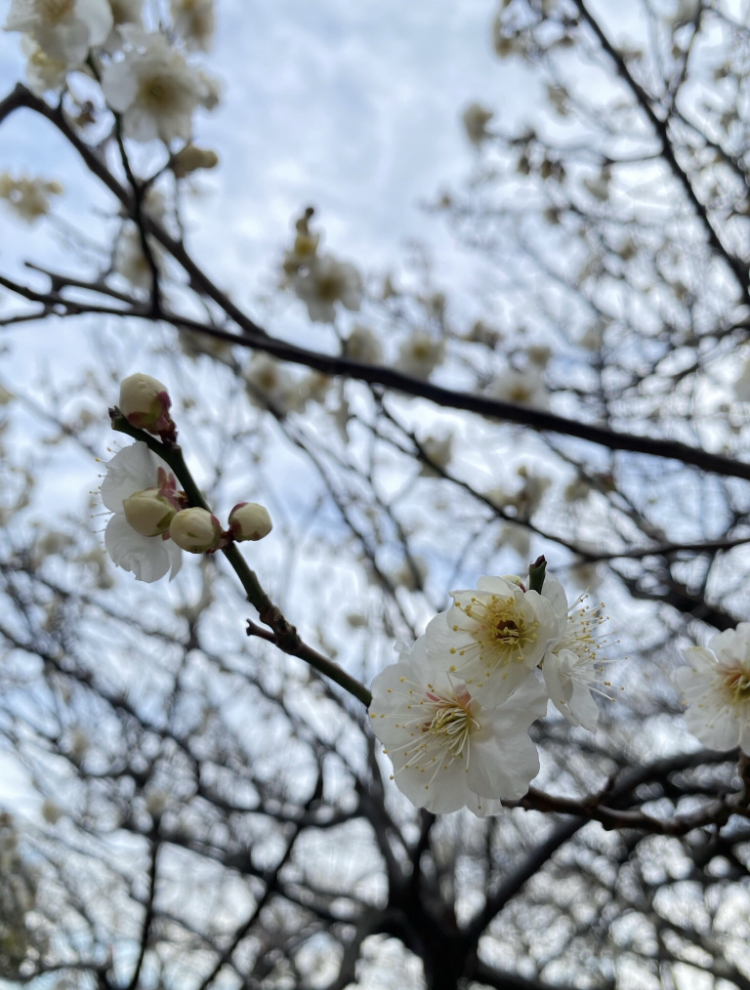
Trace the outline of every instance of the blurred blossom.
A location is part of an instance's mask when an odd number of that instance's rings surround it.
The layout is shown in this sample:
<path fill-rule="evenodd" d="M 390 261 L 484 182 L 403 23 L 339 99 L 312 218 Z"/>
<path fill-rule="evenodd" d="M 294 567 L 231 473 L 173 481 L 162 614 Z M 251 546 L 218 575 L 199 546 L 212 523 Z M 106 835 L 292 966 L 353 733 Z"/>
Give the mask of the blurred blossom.
<path fill-rule="evenodd" d="M 425 330 L 417 330 L 401 343 L 397 360 L 394 365 L 395 369 L 411 377 L 422 379 L 427 379 L 434 369 L 443 362 L 445 355 L 445 340 L 437 339 Z"/>
<path fill-rule="evenodd" d="M 214 150 L 201 148 L 193 144 L 188 144 L 171 159 L 170 166 L 176 178 L 183 178 L 194 171 L 214 169 L 218 164 L 219 158 Z"/>
<path fill-rule="evenodd" d="M 502 401 L 518 405 L 545 410 L 549 408 L 548 394 L 538 367 L 533 366 L 524 371 L 520 371 L 510 368 L 496 376 L 487 389 L 487 396 Z"/>
<path fill-rule="evenodd" d="M 31 223 L 49 212 L 49 196 L 62 194 L 63 188 L 60 182 L 44 180 L 37 178 L 29 178 L 25 176 L 15 179 L 7 173 L 0 173 L 0 198 L 5 199 L 17 215 L 26 222 Z"/>
<path fill-rule="evenodd" d="M 123 115 L 124 136 L 140 142 L 147 142 L 158 138 L 168 144 L 174 139 L 189 140 L 192 133 L 192 114 L 198 105 L 204 105 L 208 95 L 206 79 L 174 48 L 162 34 L 146 34 L 136 27 L 127 25 L 119 29 L 127 45 L 123 60 L 110 62 L 102 73 L 102 87 L 108 106 Z"/>
<path fill-rule="evenodd" d="M 351 311 L 359 310 L 362 298 L 363 288 L 361 276 L 354 266 L 345 262 L 339 262 L 330 255 L 316 256 L 292 279 L 292 288 L 296 294 L 306 305 L 310 319 L 315 322 L 334 322 L 336 314 L 335 304 L 339 303 L 345 308 Z"/>
<path fill-rule="evenodd" d="M 467 137 L 472 144 L 478 147 L 490 136 L 486 130 L 486 126 L 495 114 L 476 102 L 472 102 L 464 111 L 462 116 L 462 120 Z"/>
<path fill-rule="evenodd" d="M 673 678 L 684 694 L 687 704 L 686 720 L 689 729 L 704 745 L 717 750 L 728 750 L 738 746 L 750 757 L 750 623 L 741 621 L 735 629 L 726 630 L 712 637 L 708 648 L 694 647 L 683 650 L 689 665 L 678 669 Z"/>
<path fill-rule="evenodd" d="M 281 366 L 274 358 L 259 352 L 254 356 L 244 374 L 248 395 L 255 405 L 264 408 L 268 406 L 281 415 L 301 409 L 304 405 L 305 399 L 297 383 L 287 369 Z"/>
<path fill-rule="evenodd" d="M 207 52 L 210 48 L 215 28 L 214 4 L 213 0 L 171 0 L 171 12 L 175 30 L 185 43 L 188 49 L 200 49 Z"/>
<path fill-rule="evenodd" d="M 135 288 L 145 290 L 151 290 L 153 280 L 151 268 L 142 249 L 141 235 L 137 226 L 129 221 L 122 230 L 117 240 L 113 266 L 113 270 L 122 276 Z M 164 252 L 153 239 L 149 237 L 149 243 L 154 261 L 159 272 L 163 272 L 164 262 Z"/>
<path fill-rule="evenodd" d="M 18 31 L 29 35 L 50 58 L 64 62 L 70 67 L 76 67 L 85 61 L 90 48 L 102 44 L 109 34 L 113 26 L 112 12 L 108 0 L 13 0 L 4 29 L 8 31 Z"/>
<path fill-rule="evenodd" d="M 65 81 L 69 67 L 67 62 L 63 59 L 52 57 L 34 41 L 30 36 L 24 35 L 21 40 L 21 48 L 27 59 L 26 68 L 26 78 L 30 89 L 38 96 L 50 91 L 59 89 Z"/>
<path fill-rule="evenodd" d="M 372 330 L 362 325 L 355 325 L 344 343 L 346 357 L 364 364 L 381 364 L 383 360 L 383 350 L 380 340 Z"/>

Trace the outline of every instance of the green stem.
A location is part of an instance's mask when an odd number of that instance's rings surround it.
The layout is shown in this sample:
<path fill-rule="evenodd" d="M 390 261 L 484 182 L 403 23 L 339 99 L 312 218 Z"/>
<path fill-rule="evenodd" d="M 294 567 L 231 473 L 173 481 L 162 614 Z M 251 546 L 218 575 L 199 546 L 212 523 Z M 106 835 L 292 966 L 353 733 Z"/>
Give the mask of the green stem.
<path fill-rule="evenodd" d="M 368 707 L 371 702 L 371 693 L 363 684 L 348 674 L 338 665 L 303 642 L 296 630 L 286 619 L 264 590 L 257 576 L 242 555 L 235 543 L 231 542 L 221 550 L 239 579 L 249 601 L 257 610 L 261 621 L 273 631 L 272 641 L 282 651 L 300 658 L 343 688 Z M 144 443 L 171 468 L 189 499 L 191 506 L 211 510 L 187 467 L 181 447 L 175 443 L 164 443 L 145 431 L 131 425 L 116 407 L 111 414 L 112 428 Z"/>

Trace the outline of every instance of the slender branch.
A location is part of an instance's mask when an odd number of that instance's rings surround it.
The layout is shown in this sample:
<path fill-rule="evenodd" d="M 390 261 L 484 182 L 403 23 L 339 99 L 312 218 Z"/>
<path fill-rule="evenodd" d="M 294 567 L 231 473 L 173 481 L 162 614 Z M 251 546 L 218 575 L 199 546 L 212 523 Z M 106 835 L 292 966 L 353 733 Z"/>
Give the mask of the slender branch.
<path fill-rule="evenodd" d="M 272 630 L 272 639 L 266 635 L 262 637 L 270 640 L 283 652 L 298 657 L 332 680 L 368 707 L 372 699 L 368 689 L 331 660 L 304 643 L 295 628 L 272 601 L 263 588 L 257 576 L 234 543 L 230 543 L 221 550 L 240 580 L 248 600 L 257 610 L 261 621 Z M 172 469 L 188 497 L 191 505 L 211 511 L 185 462 L 181 447 L 175 443 L 161 442 L 145 431 L 131 425 L 119 411 L 115 410 L 112 420 L 113 429 L 126 434 L 138 441 L 143 442 Z M 252 623 L 248 623 L 248 635 L 257 634 L 257 627 Z"/>
<path fill-rule="evenodd" d="M 618 73 L 632 92 L 638 104 L 647 117 L 661 144 L 662 155 L 676 178 L 682 186 L 705 230 L 710 244 L 716 252 L 725 262 L 735 276 L 745 304 L 750 306 L 750 287 L 748 283 L 748 266 L 724 245 L 709 216 L 707 207 L 699 199 L 689 176 L 677 160 L 669 134 L 668 121 L 659 117 L 655 112 L 648 94 L 632 75 L 625 60 L 610 41 L 597 20 L 591 13 L 583 0 L 574 0 L 582 17 L 596 36 L 602 48 L 612 60 Z"/>
<path fill-rule="evenodd" d="M 621 433 L 592 424 L 578 422 L 541 410 L 523 407 L 485 397 L 458 392 L 412 378 L 388 368 L 361 364 L 346 358 L 320 354 L 269 337 L 265 331 L 238 308 L 213 283 L 190 257 L 181 242 L 175 240 L 151 217 L 143 216 L 144 228 L 164 246 L 187 273 L 193 286 L 215 301 L 252 341 L 172 314 L 160 313 L 157 317 L 177 325 L 189 326 L 231 343 L 260 348 L 279 358 L 310 367 L 329 375 L 341 375 L 427 399 L 445 408 L 461 409 L 519 424 L 541 432 L 551 432 L 579 438 L 615 450 L 623 450 L 676 460 L 713 473 L 750 480 L 750 465 L 736 461 L 672 440 Z M 69 140 L 89 168 L 110 190 L 132 215 L 134 208 L 132 197 L 111 173 L 102 157 L 79 137 L 60 108 L 53 108 L 19 83 L 13 92 L 0 103 L 0 122 L 15 109 L 26 107 L 44 116 Z M 580 0 L 575 0 L 582 13 L 626 79 L 662 137 L 665 155 L 704 218 L 712 245 L 728 262 L 739 279 L 750 305 L 746 268 L 722 246 L 694 192 L 687 176 L 676 161 L 663 124 L 654 113 L 647 96 L 630 75 L 625 64 Z M 139 316 L 155 319 L 154 313 L 140 311 Z M 107 312 L 106 308 L 97 306 L 95 312 Z M 76 312 L 87 311 L 76 303 Z"/>
<path fill-rule="evenodd" d="M 141 933 L 138 958 L 131 978 L 128 984 L 127 990 L 136 990 L 149 943 L 151 930 L 155 915 L 155 910 L 154 906 L 155 900 L 158 869 L 158 858 L 160 847 L 160 841 L 158 835 L 153 835 L 151 843 L 148 881 L 149 885 Z"/>
<path fill-rule="evenodd" d="M 269 336 L 262 330 L 262 338 L 225 331 L 185 316 L 164 311 L 157 318 L 180 329 L 194 330 L 236 346 L 261 350 L 283 360 L 315 369 L 325 374 L 359 380 L 433 402 L 442 408 L 459 409 L 526 427 L 542 433 L 553 433 L 582 439 L 608 448 L 675 460 L 713 474 L 750 480 L 750 464 L 690 446 L 679 441 L 618 432 L 592 424 L 584 423 L 538 409 L 521 406 L 479 395 L 452 390 L 423 380 L 413 378 L 387 367 L 359 363 L 345 357 L 318 353 Z M 129 311 L 113 307 L 89 305 L 67 300 L 53 293 L 42 293 L 0 275 L 0 284 L 30 300 L 56 307 L 64 307 L 70 312 L 56 314 L 61 316 L 94 313 L 155 319 L 146 307 Z"/>

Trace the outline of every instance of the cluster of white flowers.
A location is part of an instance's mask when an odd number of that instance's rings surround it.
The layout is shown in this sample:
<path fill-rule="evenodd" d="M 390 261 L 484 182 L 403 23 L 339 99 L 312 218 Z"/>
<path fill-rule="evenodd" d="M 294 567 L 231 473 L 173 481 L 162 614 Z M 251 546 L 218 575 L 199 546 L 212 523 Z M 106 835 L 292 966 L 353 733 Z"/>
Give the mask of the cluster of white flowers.
<path fill-rule="evenodd" d="M 537 751 L 527 732 L 532 722 L 546 714 L 548 698 L 571 723 L 595 731 L 599 714 L 591 692 L 597 693 L 597 616 L 577 602 L 570 609 L 564 590 L 555 577 L 546 577 L 541 593 L 528 589 L 528 582 L 516 576 L 480 578 L 477 589 L 452 592 L 453 607 L 435 617 L 407 655 L 378 674 L 372 683 L 371 726 L 393 764 L 395 783 L 415 805 L 436 813 L 454 811 L 466 806 L 480 817 L 498 812 L 502 801 L 521 798 L 540 769 Z"/>
<path fill-rule="evenodd" d="M 101 80 L 103 92 L 109 106 L 122 114 L 124 135 L 142 143 L 158 138 L 168 144 L 175 139 L 187 141 L 191 138 L 193 113 L 199 105 L 211 110 L 216 102 L 216 91 L 213 84 L 175 49 L 162 34 L 146 34 L 136 25 L 124 25 L 120 30 L 125 47 L 123 60 L 112 61 L 105 67 Z"/>
<path fill-rule="evenodd" d="M 688 648 L 684 653 L 690 665 L 676 670 L 675 679 L 688 705 L 686 717 L 689 730 L 708 747 L 718 750 L 728 750 L 737 746 L 750 757 L 750 623 L 742 622 L 733 630 L 726 630 L 712 637 L 708 649 L 701 647 Z"/>
<path fill-rule="evenodd" d="M 6 31 L 17 31 L 29 36 L 48 57 L 63 63 L 69 68 L 80 66 L 86 58 L 90 48 L 104 44 L 115 24 L 108 0 L 13 0 L 5 26 Z"/>
<path fill-rule="evenodd" d="M 27 56 L 27 78 L 32 89 L 40 94 L 63 86 L 69 71 L 88 71 L 87 60 L 93 58 L 100 76 L 103 93 L 109 107 L 122 115 L 125 136 L 143 143 L 157 138 L 168 144 L 175 140 L 188 141 L 192 134 L 192 116 L 198 105 L 210 110 L 218 104 L 218 85 L 185 59 L 183 51 L 209 48 L 214 30 L 214 0 L 171 0 L 172 26 L 147 34 L 142 23 L 142 0 L 13 0 L 4 30 L 22 32 L 22 46 Z M 206 152 L 197 167 L 213 167 L 212 153 Z"/>
<path fill-rule="evenodd" d="M 102 502 L 113 514 L 105 529 L 105 546 L 115 564 L 134 573 L 137 580 L 151 583 L 161 578 L 171 569 L 171 581 L 181 568 L 181 550 L 202 555 L 220 549 L 232 541 L 258 541 L 272 531 L 272 521 L 266 508 L 256 503 L 240 502 L 230 511 L 228 530 L 224 530 L 216 517 L 205 508 L 190 505 L 186 493 L 177 489 L 177 480 L 167 464 L 150 450 L 145 442 L 137 443 L 118 452 L 106 465 L 107 473 L 101 488 Z M 118 409 L 131 425 L 163 437 L 176 436 L 174 424 L 169 414 L 171 401 L 165 386 L 151 375 L 135 374 L 124 379 L 121 385 Z"/>

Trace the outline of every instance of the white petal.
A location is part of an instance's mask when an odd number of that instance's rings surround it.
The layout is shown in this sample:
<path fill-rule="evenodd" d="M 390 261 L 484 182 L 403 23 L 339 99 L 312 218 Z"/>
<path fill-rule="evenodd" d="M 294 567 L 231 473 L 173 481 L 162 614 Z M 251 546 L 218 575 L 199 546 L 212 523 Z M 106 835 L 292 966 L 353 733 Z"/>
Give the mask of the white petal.
<path fill-rule="evenodd" d="M 143 537 L 130 527 L 122 514 L 114 514 L 110 520 L 105 531 L 105 546 L 114 563 L 125 570 L 133 572 L 137 580 L 151 584 L 165 575 L 170 566 L 170 556 L 161 537 Z"/>
<path fill-rule="evenodd" d="M 89 35 L 89 45 L 94 46 L 101 45 L 109 35 L 114 23 L 111 8 L 107 0 L 77 0 L 76 7 L 76 15 L 87 24 Z"/>
<path fill-rule="evenodd" d="M 557 614 L 564 617 L 567 622 L 568 610 L 568 604 L 565 592 L 560 582 L 554 576 L 546 575 L 541 594 L 545 598 L 550 601 Z"/>
<path fill-rule="evenodd" d="M 729 750 L 738 745 L 741 732 L 741 727 L 738 719 L 731 717 L 727 712 L 709 708 L 702 708 L 698 705 L 692 705 L 685 713 L 686 723 L 691 733 L 707 746 L 718 751 Z"/>
<path fill-rule="evenodd" d="M 170 582 L 176 577 L 182 566 L 182 551 L 171 539 L 164 541 L 164 546 L 168 556 L 171 569 Z"/>
<path fill-rule="evenodd" d="M 122 501 L 135 492 L 157 486 L 158 467 L 162 467 L 170 474 L 170 469 L 163 461 L 151 452 L 146 444 L 141 441 L 119 451 L 107 464 L 107 474 L 101 486 L 101 496 L 105 507 L 114 512 L 122 512 Z"/>
<path fill-rule="evenodd" d="M 493 735 L 482 741 L 472 742 L 471 755 L 467 776 L 468 787 L 482 797 L 511 800 L 520 798 L 527 792 L 530 784 L 539 771 L 539 758 L 535 745 L 524 730 L 515 735 Z"/>
<path fill-rule="evenodd" d="M 127 61 L 121 62 L 112 62 L 106 66 L 102 75 L 101 85 L 107 104 L 115 111 L 122 112 L 128 109 L 135 99 L 138 91 L 137 81 Z"/>

